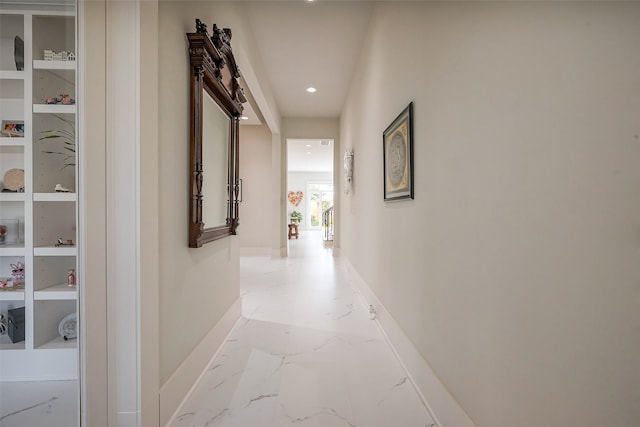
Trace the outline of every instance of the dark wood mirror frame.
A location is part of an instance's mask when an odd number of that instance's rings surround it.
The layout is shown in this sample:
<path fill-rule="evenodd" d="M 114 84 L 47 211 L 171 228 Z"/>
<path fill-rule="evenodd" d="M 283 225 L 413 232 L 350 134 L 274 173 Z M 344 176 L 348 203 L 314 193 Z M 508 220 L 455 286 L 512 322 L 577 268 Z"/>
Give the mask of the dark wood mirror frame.
<path fill-rule="evenodd" d="M 190 103 L 191 113 L 190 136 L 190 158 L 189 247 L 200 247 L 205 243 L 236 234 L 236 230 L 239 224 L 239 213 L 238 209 L 240 188 L 239 173 L 239 120 L 243 110 L 242 103 L 247 102 L 238 80 L 240 74 L 231 49 L 231 30 L 226 28 L 221 30 L 214 24 L 211 37 L 208 33 L 206 26 L 196 18 L 196 33 L 187 33 L 189 46 L 190 68 Z M 207 167 L 212 165 L 203 164 L 203 145 L 208 143 L 203 133 L 203 104 L 205 90 L 229 118 L 228 165 L 228 178 L 227 183 L 204 182 L 207 175 Z M 226 186 L 227 197 L 226 220 L 225 225 L 215 225 L 208 228 L 203 219 L 203 189 L 204 185 L 217 185 Z"/>

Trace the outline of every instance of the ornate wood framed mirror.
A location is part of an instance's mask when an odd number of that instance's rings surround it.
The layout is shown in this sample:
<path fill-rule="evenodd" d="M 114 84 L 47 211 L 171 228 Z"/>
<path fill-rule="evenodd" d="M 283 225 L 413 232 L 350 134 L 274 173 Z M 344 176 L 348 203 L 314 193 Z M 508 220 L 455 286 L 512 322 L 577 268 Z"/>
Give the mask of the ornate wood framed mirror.
<path fill-rule="evenodd" d="M 240 190 L 238 141 L 239 135 L 239 121 L 246 99 L 238 80 L 240 74 L 232 52 L 230 42 L 232 34 L 230 29 L 219 29 L 214 23 L 211 37 L 205 25 L 196 18 L 196 33 L 187 33 L 189 46 L 190 68 L 190 156 L 189 247 L 200 247 L 205 243 L 236 234 L 239 223 L 238 207 Z"/>

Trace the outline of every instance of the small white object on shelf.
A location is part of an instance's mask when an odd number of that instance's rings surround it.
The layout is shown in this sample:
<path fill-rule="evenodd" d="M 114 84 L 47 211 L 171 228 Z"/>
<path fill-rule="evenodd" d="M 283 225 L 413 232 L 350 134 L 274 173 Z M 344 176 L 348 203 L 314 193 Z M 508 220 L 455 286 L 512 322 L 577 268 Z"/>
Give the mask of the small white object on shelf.
<path fill-rule="evenodd" d="M 59 325 L 58 330 L 59 334 L 62 336 L 65 341 L 77 338 L 77 313 L 72 313 L 63 318 Z"/>
<path fill-rule="evenodd" d="M 64 187 L 61 184 L 57 183 L 55 187 L 55 192 L 61 193 L 59 192 L 65 193 L 69 193 L 72 191 Z"/>
<path fill-rule="evenodd" d="M 64 51 L 56 52 L 51 49 L 44 49 L 43 56 L 45 61 L 75 61 L 76 58 L 74 53 L 69 51 Z"/>

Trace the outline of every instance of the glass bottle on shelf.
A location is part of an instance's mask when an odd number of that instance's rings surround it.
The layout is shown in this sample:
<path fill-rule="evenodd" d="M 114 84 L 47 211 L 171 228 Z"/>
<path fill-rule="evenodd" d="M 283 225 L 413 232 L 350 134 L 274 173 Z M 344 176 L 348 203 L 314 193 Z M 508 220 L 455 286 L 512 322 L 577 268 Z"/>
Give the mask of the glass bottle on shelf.
<path fill-rule="evenodd" d="M 76 285 L 76 274 L 75 269 L 69 269 L 68 272 L 68 286 L 73 287 L 77 286 Z"/>

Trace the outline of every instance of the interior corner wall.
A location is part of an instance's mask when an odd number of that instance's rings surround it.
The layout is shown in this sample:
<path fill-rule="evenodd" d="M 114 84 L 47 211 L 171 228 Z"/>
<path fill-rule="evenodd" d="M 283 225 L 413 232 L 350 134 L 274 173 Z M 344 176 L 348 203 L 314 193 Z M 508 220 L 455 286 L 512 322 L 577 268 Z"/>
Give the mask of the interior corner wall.
<path fill-rule="evenodd" d="M 608 2 L 401 2 L 378 3 L 341 119 L 341 140 L 355 150 L 354 181 L 350 195 L 341 195 L 342 252 L 478 427 L 589 426 L 593 425 L 640 426 L 640 318 L 638 306 L 640 267 L 640 63 L 640 3 Z M 383 202 L 382 132 L 412 100 L 414 104 L 415 200 Z"/>
<path fill-rule="evenodd" d="M 240 176 L 242 180 L 242 202 L 240 206 L 240 226 L 238 230 L 239 245 L 242 254 L 260 254 L 269 255 L 271 251 L 271 227 L 267 225 L 273 223 L 271 206 L 272 202 L 272 172 L 271 168 L 272 134 L 268 127 L 264 125 L 242 125 L 240 129 Z"/>
<path fill-rule="evenodd" d="M 165 384 L 173 372 L 184 362 L 239 298 L 239 261 L 237 236 L 233 236 L 215 241 L 196 249 L 188 248 L 187 227 L 188 223 L 189 159 L 189 63 L 185 33 L 195 31 L 195 16 L 210 24 L 214 18 L 222 18 L 214 12 L 213 3 L 203 2 L 161 1 L 159 5 L 159 98 L 159 110 L 160 220 L 160 385 Z M 221 20 L 215 19 L 220 26 L 227 26 Z"/>

